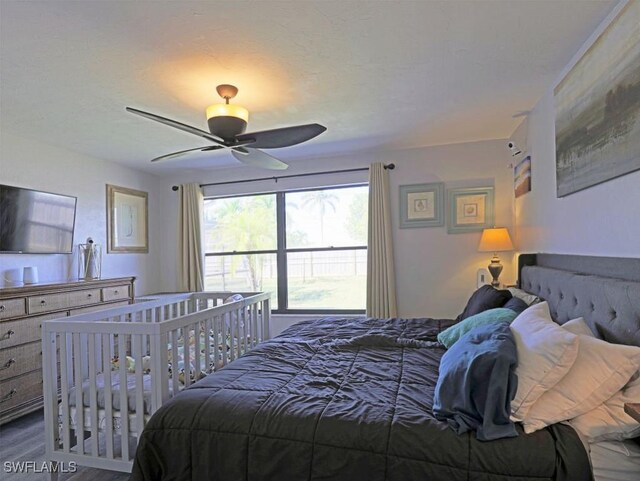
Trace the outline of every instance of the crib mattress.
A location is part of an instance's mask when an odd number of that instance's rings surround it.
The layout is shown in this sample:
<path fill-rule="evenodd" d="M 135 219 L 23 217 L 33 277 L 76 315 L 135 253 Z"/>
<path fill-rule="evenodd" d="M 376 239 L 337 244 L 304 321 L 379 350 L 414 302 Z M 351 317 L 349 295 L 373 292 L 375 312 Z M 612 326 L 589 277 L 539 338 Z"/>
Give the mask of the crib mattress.
<path fill-rule="evenodd" d="M 93 426 L 93 414 L 90 408 L 85 407 L 82 411 L 82 429 L 89 432 Z M 98 409 L 96 417 L 96 426 L 99 431 L 106 431 L 107 422 L 107 415 L 105 409 Z M 112 423 L 113 429 L 116 434 L 121 434 L 123 420 L 120 411 L 112 411 Z M 71 430 L 77 430 L 81 428 L 78 425 L 78 412 L 76 407 L 71 407 L 68 412 L 69 426 Z M 136 425 L 137 415 L 134 413 L 128 413 L 127 417 L 128 423 L 128 431 L 132 434 L 137 434 Z M 63 424 L 64 414 L 62 405 L 59 405 L 58 418 L 58 422 L 61 434 L 63 431 Z M 144 419 L 144 424 L 146 424 L 151 415 L 145 414 Z"/>
<path fill-rule="evenodd" d="M 126 375 L 127 403 L 127 408 L 129 412 L 136 412 L 136 376 L 133 372 Z M 117 372 L 111 372 L 111 397 L 112 409 L 116 411 L 121 411 L 120 382 L 120 374 Z M 143 376 L 143 409 L 145 414 L 151 414 L 151 377 L 148 373 Z M 101 373 L 96 376 L 97 407 L 100 409 L 105 409 L 105 375 Z M 84 407 L 90 407 L 90 400 L 91 384 L 88 380 L 82 383 L 82 402 Z M 76 407 L 76 385 L 69 390 L 68 401 L 70 407 Z M 173 390 L 172 384 L 170 380 L 169 390 L 172 396 Z"/>

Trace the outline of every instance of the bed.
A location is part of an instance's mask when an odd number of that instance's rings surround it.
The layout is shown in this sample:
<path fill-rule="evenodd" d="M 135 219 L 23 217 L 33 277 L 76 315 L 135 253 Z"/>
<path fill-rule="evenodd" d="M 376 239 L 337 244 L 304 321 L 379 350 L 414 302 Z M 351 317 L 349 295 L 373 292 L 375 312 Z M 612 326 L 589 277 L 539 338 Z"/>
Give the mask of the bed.
<path fill-rule="evenodd" d="M 196 383 L 157 411 L 144 429 L 136 454 L 131 480 L 185 480 L 189 479 L 260 480 L 281 479 L 390 480 L 426 479 L 455 481 L 542 480 L 586 481 L 592 478 L 589 456 L 577 433 L 568 425 L 558 423 L 528 435 L 517 424 L 518 437 L 481 442 L 471 433 L 458 435 L 433 415 L 432 406 L 439 365 L 445 349 L 434 342 L 438 333 L 455 321 L 438 319 L 350 319 L 326 318 L 297 324 L 275 338 L 260 345 L 219 372 Z M 640 346 L 640 261 L 552 255 L 521 255 L 520 287 L 547 300 L 558 324 L 581 315 L 600 337 L 611 342 Z"/>

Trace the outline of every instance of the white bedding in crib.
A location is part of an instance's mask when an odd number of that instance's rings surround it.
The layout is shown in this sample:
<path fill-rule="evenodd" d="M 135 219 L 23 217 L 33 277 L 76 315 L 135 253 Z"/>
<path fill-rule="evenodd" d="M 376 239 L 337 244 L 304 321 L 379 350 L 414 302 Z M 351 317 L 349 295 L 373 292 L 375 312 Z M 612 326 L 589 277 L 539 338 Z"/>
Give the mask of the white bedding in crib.
<path fill-rule="evenodd" d="M 83 408 L 83 429 L 88 432 L 92 426 L 92 413 L 90 408 Z M 115 434 L 121 434 L 121 424 L 122 426 L 121 414 L 118 410 L 112 413 L 112 423 Z M 99 409 L 97 413 L 97 426 L 98 430 L 102 431 L 106 430 L 106 420 L 107 418 L 105 409 Z M 77 424 L 77 411 L 75 407 L 71 407 L 69 411 L 69 422 L 71 430 L 76 430 Z M 136 414 L 129 413 L 128 417 L 129 427 L 129 432 L 136 435 Z M 60 433 L 63 434 L 63 419 L 62 404 L 59 405 L 58 420 Z M 144 424 L 146 424 L 150 417 L 150 415 L 145 414 L 144 419 Z"/>
<path fill-rule="evenodd" d="M 112 407 L 114 411 L 119 411 L 121 406 L 120 389 L 120 377 L 118 372 L 111 372 L 111 391 Z M 135 412 L 136 408 L 136 374 L 127 374 L 127 402 L 129 412 Z M 151 406 L 151 376 L 146 373 L 143 377 L 143 409 L 145 414 L 150 414 Z M 102 372 L 96 376 L 96 398 L 98 409 L 105 409 L 105 377 Z M 88 381 L 84 381 L 82 387 L 82 403 L 86 408 L 90 407 L 91 395 L 90 397 L 91 385 Z M 70 389 L 68 398 L 70 407 L 76 407 L 76 388 L 75 386 Z M 173 384 L 171 379 L 169 379 L 169 392 L 173 395 Z M 185 387 L 181 384 L 179 384 L 179 391 Z"/>

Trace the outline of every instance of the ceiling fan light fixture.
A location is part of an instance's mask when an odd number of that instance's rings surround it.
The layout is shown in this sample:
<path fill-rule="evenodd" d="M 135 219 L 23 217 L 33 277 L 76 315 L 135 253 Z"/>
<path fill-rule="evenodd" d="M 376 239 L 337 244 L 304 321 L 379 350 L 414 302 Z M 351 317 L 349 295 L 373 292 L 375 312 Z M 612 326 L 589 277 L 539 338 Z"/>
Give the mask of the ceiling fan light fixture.
<path fill-rule="evenodd" d="M 227 142 L 233 143 L 236 136 L 245 132 L 248 120 L 248 110 L 242 107 L 234 104 L 215 104 L 210 106 L 206 109 L 207 121 L 209 129 L 211 133 L 218 136 Z"/>
<path fill-rule="evenodd" d="M 238 105 L 229 103 L 229 100 L 237 95 L 238 90 L 235 86 L 227 84 L 217 85 L 216 91 L 225 100 L 225 104 L 214 104 L 207 107 L 206 112 L 208 126 L 211 133 L 220 137 L 227 143 L 234 143 L 236 135 L 242 134 L 245 130 L 248 122 L 249 115 L 248 110 Z"/>
<path fill-rule="evenodd" d="M 215 117 L 235 117 L 241 119 L 245 122 L 248 122 L 249 113 L 247 109 L 236 104 L 214 104 L 206 107 L 206 114 L 207 120 L 211 119 Z"/>

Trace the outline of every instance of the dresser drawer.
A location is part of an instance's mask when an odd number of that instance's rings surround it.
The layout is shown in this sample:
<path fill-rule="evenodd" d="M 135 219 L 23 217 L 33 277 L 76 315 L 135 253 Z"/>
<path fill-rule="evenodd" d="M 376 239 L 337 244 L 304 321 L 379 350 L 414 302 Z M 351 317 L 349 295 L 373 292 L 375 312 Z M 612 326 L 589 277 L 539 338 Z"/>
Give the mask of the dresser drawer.
<path fill-rule="evenodd" d="M 41 325 L 42 321 L 67 316 L 65 311 L 60 313 L 55 313 L 12 321 L 0 322 L 0 349 L 14 346 L 30 342 L 41 340 Z"/>
<path fill-rule="evenodd" d="M 69 303 L 68 307 L 73 307 L 86 305 L 100 303 L 100 289 L 92 289 L 90 290 L 75 291 L 69 293 Z"/>
<path fill-rule="evenodd" d="M 30 314 L 46 312 L 47 311 L 58 310 L 67 308 L 69 304 L 69 300 L 68 293 L 62 293 L 58 294 L 54 294 L 35 296 L 28 297 L 27 300 L 28 310 Z"/>
<path fill-rule="evenodd" d="M 130 297 L 128 285 L 124 285 L 112 287 L 102 288 L 102 300 L 105 302 L 109 301 L 113 301 L 123 299 L 127 299 Z"/>
<path fill-rule="evenodd" d="M 36 398 L 42 397 L 42 392 L 43 386 L 41 369 L 27 374 L 16 377 L 0 382 L 0 412 L 6 411 L 23 403 L 34 400 Z"/>
<path fill-rule="evenodd" d="M 85 305 L 94 304 L 100 302 L 100 289 L 91 289 L 87 290 L 74 291 L 56 294 L 50 294 L 38 296 L 31 296 L 27 298 L 29 313 L 37 313 Z"/>
<path fill-rule="evenodd" d="M 6 299 L 0 300 L 0 319 L 2 319 L 21 316 L 26 314 L 26 306 L 24 298 L 16 298 L 14 299 Z"/>
<path fill-rule="evenodd" d="M 0 350 L 0 381 L 41 368 L 42 358 L 42 346 L 41 342 L 34 342 L 10 348 Z"/>

